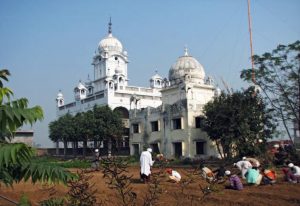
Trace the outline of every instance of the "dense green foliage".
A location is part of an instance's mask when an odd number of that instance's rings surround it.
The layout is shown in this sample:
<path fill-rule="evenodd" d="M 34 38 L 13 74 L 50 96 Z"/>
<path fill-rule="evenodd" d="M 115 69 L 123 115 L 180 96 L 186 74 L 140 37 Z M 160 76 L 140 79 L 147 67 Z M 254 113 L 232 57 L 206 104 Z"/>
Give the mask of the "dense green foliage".
<path fill-rule="evenodd" d="M 270 107 L 276 110 L 275 114 L 278 120 L 280 120 L 285 128 L 287 134 L 292 141 L 293 131 L 290 130 L 296 126 L 297 124 L 300 129 L 299 111 L 300 112 L 300 62 L 300 40 L 288 45 L 280 45 L 270 53 L 268 52 L 261 55 L 254 55 L 253 58 L 255 66 L 254 70 L 256 83 L 258 85 Z M 244 69 L 241 74 L 242 79 L 249 82 L 251 81 L 252 69 Z"/>
<path fill-rule="evenodd" d="M 1 79 L 8 81 L 8 77 L 10 74 L 8 70 L 0 70 L 0 140 L 4 140 L 4 138 L 9 138 L 10 140 L 13 136 L 15 131 L 24 124 L 29 123 L 27 124 L 32 124 L 38 120 L 41 120 L 43 117 L 43 112 L 41 106 L 36 106 L 28 109 L 28 101 L 26 98 L 22 98 L 15 100 L 11 101 L 13 94 L 11 89 L 5 87 Z"/>
<path fill-rule="evenodd" d="M 30 179 L 34 183 L 38 181 L 50 182 L 61 182 L 65 183 L 69 180 L 74 178 L 75 176 L 61 167 L 56 167 L 43 163 L 36 163 L 32 162 L 34 155 L 33 149 L 21 143 L 12 144 L 5 141 L 13 138 L 14 132 L 25 123 L 29 123 L 31 124 L 43 118 L 43 114 L 42 109 L 38 106 L 32 108 L 28 108 L 26 99 L 24 98 L 12 101 L 11 98 L 13 93 L 9 88 L 3 87 L 2 79 L 6 81 L 8 80 L 9 70 L 0 70 L 0 125 L 1 123 L 0 132 L 0 183 L 4 183 L 6 186 L 11 185 L 15 182 L 18 182 L 22 180 L 26 181 Z"/>
<path fill-rule="evenodd" d="M 214 100 L 206 104 L 204 108 L 204 116 L 203 130 L 207 132 L 211 140 L 215 141 L 216 145 L 222 157 L 231 157 L 234 155 L 238 155 L 242 156 L 247 155 L 257 155 L 264 151 L 265 147 L 265 142 L 272 137 L 275 127 L 272 120 L 272 111 L 267 109 L 264 103 L 258 94 L 254 95 L 254 88 L 252 87 L 243 92 L 235 92 L 232 94 L 227 94 L 223 93 L 219 96 L 214 98 Z M 260 145 L 259 141 L 263 141 Z"/>
<path fill-rule="evenodd" d="M 123 124 L 118 112 L 113 110 L 108 106 L 96 106 L 91 110 L 83 113 L 79 113 L 74 116 L 67 114 L 54 121 L 49 124 L 49 138 L 55 142 L 60 141 L 64 142 L 65 149 L 68 142 L 73 142 L 73 147 L 78 146 L 78 141 L 83 142 L 83 151 L 85 156 L 85 152 L 87 145 L 87 141 L 106 141 L 108 144 L 108 150 L 111 150 L 112 141 L 117 142 L 122 135 L 123 129 Z"/>

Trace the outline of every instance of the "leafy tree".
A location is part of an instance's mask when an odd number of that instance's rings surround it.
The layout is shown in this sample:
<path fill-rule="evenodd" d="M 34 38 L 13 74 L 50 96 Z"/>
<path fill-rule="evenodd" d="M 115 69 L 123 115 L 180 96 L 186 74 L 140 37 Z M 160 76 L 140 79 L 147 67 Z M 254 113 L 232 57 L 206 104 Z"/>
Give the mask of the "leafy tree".
<path fill-rule="evenodd" d="M 64 141 L 64 154 L 66 155 L 67 142 L 72 140 L 73 145 L 77 145 L 77 141 L 83 141 L 83 154 L 85 157 L 85 153 L 87 146 L 87 141 L 95 140 L 95 142 L 100 141 L 106 141 L 108 145 L 108 151 L 110 155 L 111 153 L 112 143 L 116 142 L 116 144 L 122 135 L 123 129 L 123 124 L 118 112 L 114 111 L 113 112 L 109 106 L 96 106 L 91 110 L 86 112 L 78 113 L 74 116 L 67 114 L 54 121 L 49 124 L 49 137 L 53 142 L 60 141 Z"/>
<path fill-rule="evenodd" d="M 73 142 L 78 140 L 76 140 L 76 136 L 75 127 L 74 118 L 71 114 L 67 113 L 66 115 L 60 117 L 59 119 L 49 123 L 49 137 L 52 141 L 56 142 L 58 141 L 62 141 L 64 145 L 64 155 L 66 158 L 68 142 Z"/>
<path fill-rule="evenodd" d="M 112 146 L 112 142 L 118 142 L 118 139 L 120 139 L 122 135 L 123 129 L 123 124 L 119 114 L 117 111 L 112 111 L 110 107 L 108 106 L 103 106 L 99 107 L 95 106 L 93 109 L 95 125 L 95 135 L 99 137 L 99 140 L 106 140 L 108 143 L 108 154 L 110 157 Z"/>
<path fill-rule="evenodd" d="M 56 120 L 49 123 L 49 136 L 50 140 L 56 143 L 56 154 L 59 155 L 59 143 L 61 139 L 60 134 L 60 126 L 58 120 Z"/>
<path fill-rule="evenodd" d="M 219 96 L 214 98 L 215 99 L 204 106 L 204 119 L 203 130 L 206 131 L 211 140 L 215 141 L 220 154 L 222 157 L 229 158 L 236 154 L 240 156 L 247 155 L 258 155 L 264 152 L 266 139 L 272 138 L 272 134 L 275 130 L 275 126 L 273 123 L 271 114 L 272 111 L 267 109 L 264 103 L 259 95 L 254 95 L 254 88 L 252 87 L 243 92 L 235 92 L 232 94 L 227 94 L 223 93 Z M 257 144 L 261 141 L 262 139 L 262 144 Z"/>
<path fill-rule="evenodd" d="M 11 101 L 13 94 L 12 90 L 6 87 L 3 87 L 2 79 L 8 82 L 8 77 L 11 73 L 7 70 L 0 70 L 0 127 L 0 140 L 5 140 L 5 138 L 12 139 L 15 131 L 24 124 L 29 123 L 27 124 L 32 124 L 38 120 L 41 120 L 43 117 L 43 112 L 41 106 L 36 106 L 28 109 L 28 101 L 26 98 L 22 98 L 15 100 Z"/>
<path fill-rule="evenodd" d="M 79 141 L 83 141 L 83 156 L 85 157 L 86 155 L 87 141 L 94 140 L 94 132 L 96 128 L 94 122 L 93 111 L 89 111 L 91 110 L 88 111 L 83 113 L 77 113 L 75 116 L 74 121 L 75 127 L 76 139 Z"/>
<path fill-rule="evenodd" d="M 261 55 L 254 55 L 253 58 L 255 66 L 254 73 L 255 71 L 255 79 L 256 83 L 260 88 L 265 98 L 268 102 L 270 107 L 274 108 L 277 119 L 281 121 L 291 141 L 292 139 L 292 135 L 290 129 L 293 124 L 295 128 L 300 128 L 300 119 L 299 121 L 300 106 L 300 40 L 288 45 L 280 45 L 270 53 L 268 52 Z M 241 74 L 241 78 L 246 81 L 250 82 L 251 80 L 252 69 L 244 69 Z"/>
<path fill-rule="evenodd" d="M 37 106 L 30 108 L 27 107 L 28 100 L 24 98 L 12 101 L 11 99 L 13 92 L 8 88 L 3 86 L 2 79 L 8 82 L 8 77 L 10 74 L 8 70 L 0 70 L 0 125 L 1 123 L 0 132 L 1 136 L 0 141 L 0 183 L 4 183 L 6 185 L 11 185 L 15 182 L 18 182 L 22 180 L 28 181 L 30 178 L 33 183 L 38 181 L 57 182 L 61 182 L 65 183 L 76 176 L 62 168 L 43 163 L 34 163 L 32 160 L 34 156 L 33 150 L 29 147 L 22 143 L 18 143 L 12 144 L 5 141 L 12 138 L 15 131 L 21 126 L 26 123 L 32 124 L 38 120 L 43 119 L 43 113 L 41 107 Z"/>

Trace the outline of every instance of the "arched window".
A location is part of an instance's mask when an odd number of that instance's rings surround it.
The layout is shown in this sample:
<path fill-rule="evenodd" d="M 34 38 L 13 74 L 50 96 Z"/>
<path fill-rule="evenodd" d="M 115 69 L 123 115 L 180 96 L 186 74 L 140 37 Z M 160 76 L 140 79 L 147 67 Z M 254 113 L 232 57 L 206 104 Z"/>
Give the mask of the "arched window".
<path fill-rule="evenodd" d="M 109 88 L 112 89 L 113 89 L 113 83 L 111 82 L 109 82 Z"/>

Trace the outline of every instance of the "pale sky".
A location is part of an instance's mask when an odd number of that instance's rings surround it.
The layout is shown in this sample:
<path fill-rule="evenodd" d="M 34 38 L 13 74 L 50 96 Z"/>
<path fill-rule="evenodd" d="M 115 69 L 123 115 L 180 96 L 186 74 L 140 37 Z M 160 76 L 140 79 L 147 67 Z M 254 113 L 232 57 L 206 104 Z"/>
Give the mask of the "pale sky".
<path fill-rule="evenodd" d="M 171 66 L 184 51 L 184 46 L 187 45 L 190 55 L 194 56 L 204 67 L 206 74 L 212 76 L 222 89 L 221 77 L 235 90 L 248 86 L 239 79 L 240 70 L 251 67 L 247 12 L 247 0 L 187 0 L 183 1 L 169 0 L 112 0 L 108 1 L 96 0 L 34 0 L 19 1 L 15 0 L 0 0 L 0 68 L 9 69 L 12 75 L 7 85 L 15 92 L 15 98 L 24 97 L 29 98 L 30 106 L 39 105 L 44 109 L 45 120 L 32 126 L 35 132 L 35 142 L 45 147 L 53 147 L 52 143 L 48 137 L 48 123 L 56 119 L 56 106 L 55 99 L 60 88 L 65 96 L 65 104 L 73 101 L 73 90 L 80 80 L 85 81 L 88 75 L 93 79 L 92 57 L 100 40 L 107 35 L 107 25 L 111 15 L 113 25 L 112 29 L 113 35 L 119 39 L 128 53 L 130 62 L 128 68 L 129 85 L 138 86 L 149 86 L 149 80 L 156 70 L 161 76 L 166 77 Z M 272 50 L 279 44 L 288 44 L 300 39 L 300 0 L 251 0 L 254 54 L 260 54 Z"/>

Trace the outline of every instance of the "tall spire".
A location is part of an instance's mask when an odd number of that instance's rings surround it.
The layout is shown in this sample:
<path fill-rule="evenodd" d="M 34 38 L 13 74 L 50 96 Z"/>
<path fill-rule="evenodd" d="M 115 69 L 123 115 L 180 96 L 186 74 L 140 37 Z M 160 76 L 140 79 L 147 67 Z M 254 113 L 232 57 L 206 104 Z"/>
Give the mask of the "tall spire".
<path fill-rule="evenodd" d="M 110 19 L 108 26 L 109 24 L 108 33 L 111 34 L 112 34 L 112 29 L 111 16 Z"/>

